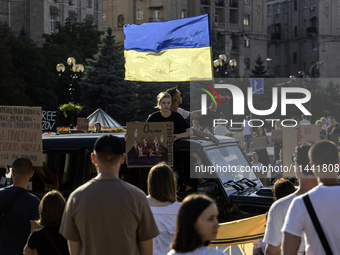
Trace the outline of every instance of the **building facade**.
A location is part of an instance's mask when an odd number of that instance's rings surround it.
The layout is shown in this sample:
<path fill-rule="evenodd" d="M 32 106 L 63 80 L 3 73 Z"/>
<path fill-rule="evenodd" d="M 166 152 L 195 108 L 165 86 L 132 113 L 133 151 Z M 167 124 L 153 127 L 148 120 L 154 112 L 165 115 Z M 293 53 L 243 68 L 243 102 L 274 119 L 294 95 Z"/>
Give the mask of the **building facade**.
<path fill-rule="evenodd" d="M 267 57 L 267 8 L 266 1 L 262 0 L 103 0 L 104 20 L 104 29 L 111 26 L 118 42 L 124 40 L 123 27 L 126 24 L 141 24 L 147 22 L 157 22 L 195 16 L 207 13 L 210 15 L 211 28 L 217 35 L 217 40 L 221 43 L 222 47 L 220 54 L 226 54 L 228 59 L 234 59 L 238 62 L 234 75 L 239 76 L 249 76 L 255 64 L 255 60 L 259 54 L 265 61 Z"/>
<path fill-rule="evenodd" d="M 17 34 L 22 33 L 26 35 L 39 45 L 43 43 L 42 33 L 50 34 L 56 32 L 56 23 L 59 22 L 63 25 L 68 17 L 75 22 L 82 22 L 86 19 L 92 20 L 93 24 L 97 26 L 99 31 L 103 29 L 103 9 L 102 0 L 0 0 L 0 22 L 9 26 Z"/>
<path fill-rule="evenodd" d="M 272 59 L 268 63 L 270 74 L 280 77 L 287 77 L 291 75 L 307 74 L 309 76 L 324 78 L 340 77 L 336 63 L 340 56 L 340 23 L 338 20 L 338 9 L 340 12 L 340 1 L 332 0 L 268 0 L 268 58 Z"/>

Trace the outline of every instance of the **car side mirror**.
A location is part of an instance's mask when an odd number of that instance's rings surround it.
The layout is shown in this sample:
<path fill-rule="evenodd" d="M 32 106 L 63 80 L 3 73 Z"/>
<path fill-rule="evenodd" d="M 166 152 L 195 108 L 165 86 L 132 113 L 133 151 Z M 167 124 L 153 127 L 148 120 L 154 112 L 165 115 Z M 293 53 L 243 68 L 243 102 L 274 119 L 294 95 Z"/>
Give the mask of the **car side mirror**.
<path fill-rule="evenodd" d="M 213 198 L 217 198 L 219 194 L 219 188 L 217 183 L 212 181 L 208 181 L 206 182 L 200 183 L 197 188 L 198 193 L 203 193 Z"/>

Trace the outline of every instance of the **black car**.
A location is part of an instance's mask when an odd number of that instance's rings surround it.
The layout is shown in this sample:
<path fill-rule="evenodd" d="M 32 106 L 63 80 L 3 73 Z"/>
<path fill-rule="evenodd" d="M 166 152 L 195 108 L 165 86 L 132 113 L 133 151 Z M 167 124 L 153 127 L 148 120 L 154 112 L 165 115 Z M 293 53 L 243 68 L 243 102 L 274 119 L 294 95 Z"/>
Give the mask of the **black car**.
<path fill-rule="evenodd" d="M 235 138 L 216 136 L 221 141 L 217 144 L 210 140 L 200 138 L 182 139 L 174 144 L 174 170 L 177 175 L 178 190 L 177 194 L 179 201 L 189 194 L 195 192 L 203 192 L 216 199 L 219 209 L 220 222 L 230 221 L 266 213 L 273 201 L 273 196 L 271 188 L 264 187 L 262 182 L 251 169 L 251 165 Z M 43 136 L 43 167 L 35 167 L 35 174 L 30 182 L 29 190 L 41 198 L 48 190 L 57 189 L 66 197 L 79 186 L 96 176 L 96 170 L 91 161 L 91 153 L 96 140 L 101 134 L 69 134 L 65 135 L 49 135 Z M 130 168 L 123 164 L 120 171 L 120 178 L 138 187 L 147 193 L 147 177 L 150 168 L 140 167 Z M 121 138 L 124 144 L 124 133 L 114 133 Z"/>

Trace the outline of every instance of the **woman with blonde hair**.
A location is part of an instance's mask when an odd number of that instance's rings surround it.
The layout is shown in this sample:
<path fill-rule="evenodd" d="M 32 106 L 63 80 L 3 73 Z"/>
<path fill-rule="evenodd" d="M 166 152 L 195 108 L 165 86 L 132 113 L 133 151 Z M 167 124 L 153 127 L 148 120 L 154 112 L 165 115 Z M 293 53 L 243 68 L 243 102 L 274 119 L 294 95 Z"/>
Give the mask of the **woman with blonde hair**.
<path fill-rule="evenodd" d="M 65 206 L 66 202 L 64 197 L 60 192 L 56 190 L 52 190 L 44 195 L 40 203 L 39 208 L 40 219 L 36 222 L 43 228 L 36 229 L 31 233 L 24 248 L 24 255 L 32 255 L 36 254 L 41 255 L 69 255 L 67 240 L 59 233 L 59 229 Z"/>
<path fill-rule="evenodd" d="M 179 140 L 177 139 L 185 138 L 190 136 L 190 129 L 188 125 L 185 121 L 183 117 L 179 113 L 171 111 L 171 95 L 166 92 L 162 92 L 158 94 L 157 99 L 157 104 L 156 108 L 160 109 L 160 111 L 152 113 L 148 118 L 146 121 L 149 122 L 173 122 L 174 124 L 174 133 L 173 137 L 174 141 Z"/>
<path fill-rule="evenodd" d="M 160 233 L 158 236 L 153 239 L 153 255 L 165 255 L 170 250 L 169 246 L 173 239 L 175 232 L 177 215 L 180 204 L 177 200 L 176 195 L 176 187 L 175 176 L 171 167 L 162 162 L 152 167 L 149 173 L 147 181 L 149 195 L 147 198 Z"/>

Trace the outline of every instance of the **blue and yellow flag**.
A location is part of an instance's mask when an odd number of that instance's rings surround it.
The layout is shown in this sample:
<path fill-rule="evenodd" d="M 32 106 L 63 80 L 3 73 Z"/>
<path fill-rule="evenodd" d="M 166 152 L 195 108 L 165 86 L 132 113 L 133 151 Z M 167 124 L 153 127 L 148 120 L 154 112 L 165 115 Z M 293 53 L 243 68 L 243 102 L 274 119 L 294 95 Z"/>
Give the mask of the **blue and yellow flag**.
<path fill-rule="evenodd" d="M 124 41 L 125 69 L 125 79 L 133 81 L 143 81 L 148 82 L 152 81 L 161 82 L 172 81 L 170 82 L 188 81 L 193 78 L 198 79 L 206 78 L 211 79 L 213 75 L 211 53 L 209 30 L 209 21 L 208 14 L 199 16 L 163 22 L 155 22 L 138 25 L 128 25 L 124 26 L 125 42 Z"/>

